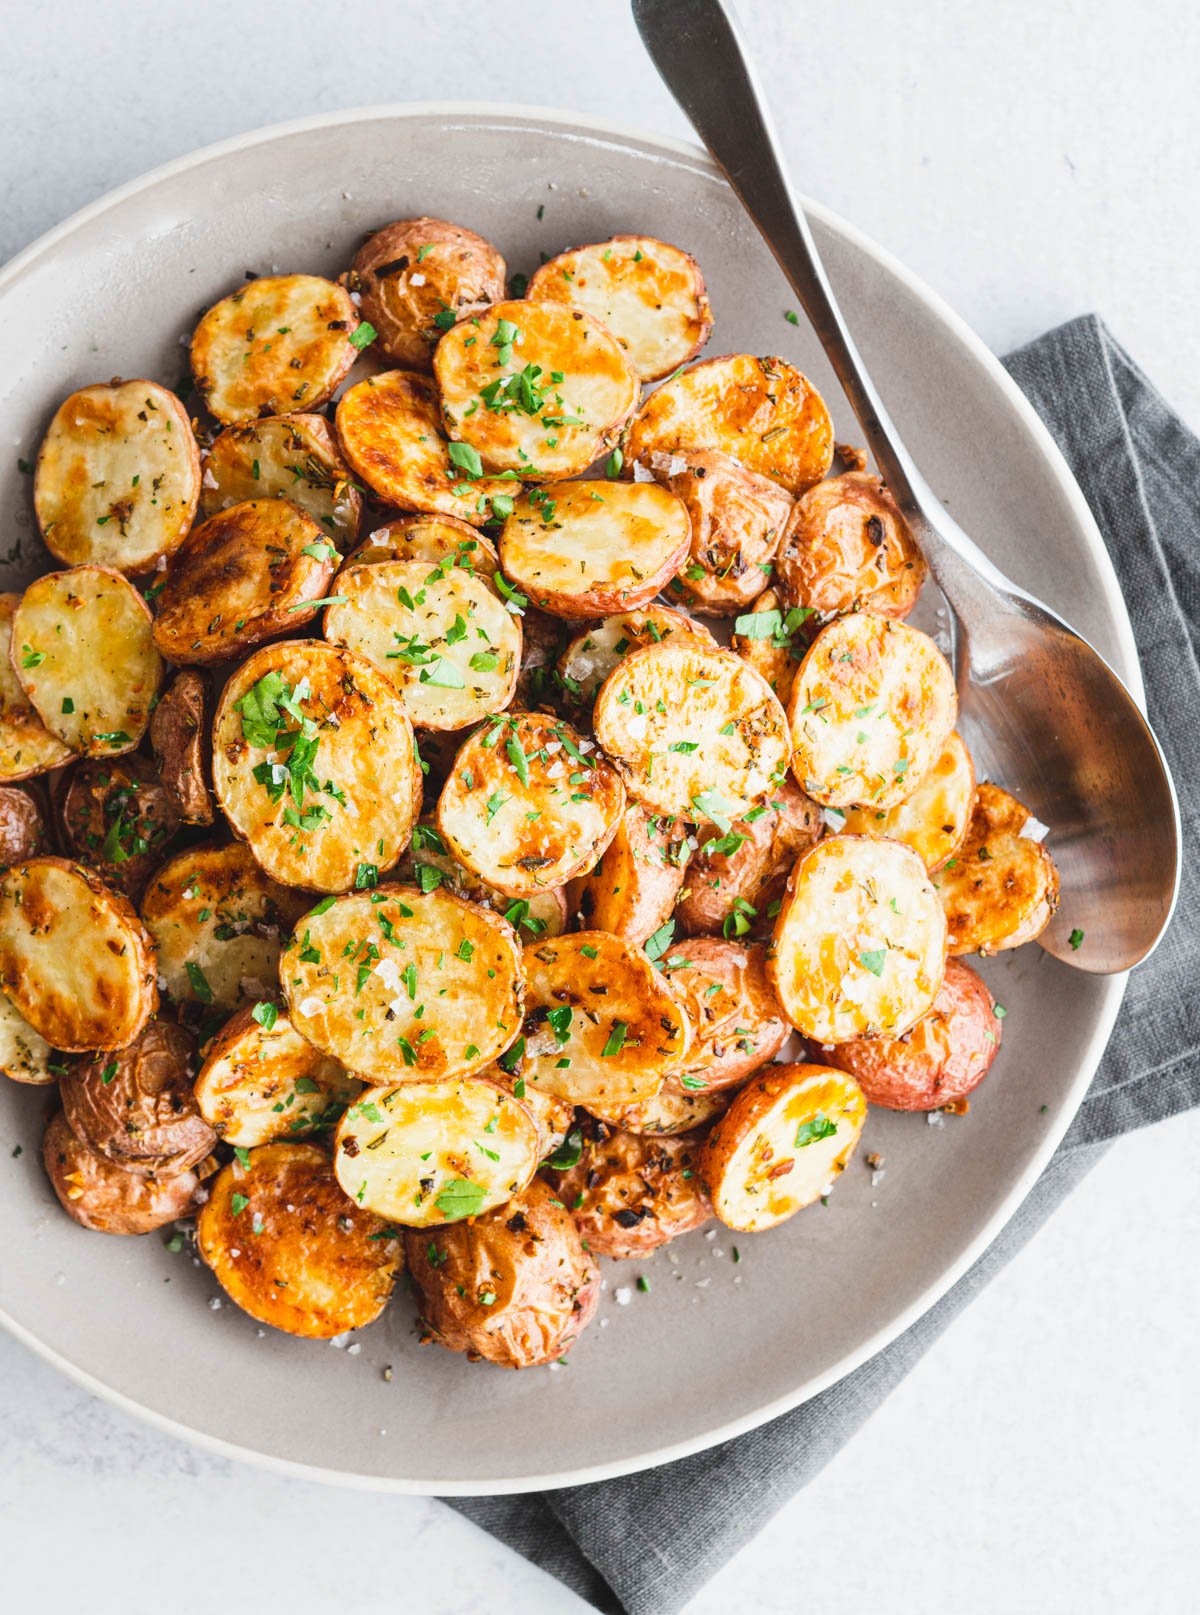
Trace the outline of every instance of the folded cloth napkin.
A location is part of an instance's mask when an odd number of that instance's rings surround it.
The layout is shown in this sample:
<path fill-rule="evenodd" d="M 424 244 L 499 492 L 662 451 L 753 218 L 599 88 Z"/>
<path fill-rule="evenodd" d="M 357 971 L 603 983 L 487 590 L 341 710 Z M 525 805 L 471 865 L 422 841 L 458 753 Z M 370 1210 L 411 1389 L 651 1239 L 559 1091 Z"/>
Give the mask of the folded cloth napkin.
<path fill-rule="evenodd" d="M 1123 1013 L 1091 1089 L 1060 1149 L 1014 1218 L 969 1272 L 918 1323 L 869 1362 L 802 1406 L 759 1429 L 689 1458 L 627 1478 L 521 1496 L 454 1499 L 451 1505 L 553 1574 L 599 1610 L 617 1615 L 672 1615 L 836 1453 L 953 1319 L 1025 1243 L 1116 1136 L 1200 1103 L 1200 996 L 1194 988 L 1198 949 L 1192 920 L 1200 894 L 1200 769 L 1196 769 L 1200 715 L 1200 442 L 1172 412 L 1096 317 L 1087 315 L 1058 328 L 1011 356 L 1005 364 L 1054 434 L 1097 519 L 1123 587 L 1141 657 L 1151 719 L 1166 749 L 1180 795 L 1185 837 L 1184 879 L 1178 919 L 1154 957 L 1131 977 Z"/>

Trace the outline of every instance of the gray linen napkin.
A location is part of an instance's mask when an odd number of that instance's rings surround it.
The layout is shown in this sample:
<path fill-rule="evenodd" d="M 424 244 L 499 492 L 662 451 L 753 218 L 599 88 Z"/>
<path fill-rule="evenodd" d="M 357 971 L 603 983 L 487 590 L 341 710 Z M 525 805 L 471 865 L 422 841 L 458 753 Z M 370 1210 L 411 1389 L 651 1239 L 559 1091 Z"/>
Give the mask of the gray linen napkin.
<path fill-rule="evenodd" d="M 453 1499 L 451 1505 L 551 1573 L 600 1610 L 617 1615 L 672 1615 L 835 1454 L 978 1291 L 1014 1256 L 1117 1136 L 1200 1103 L 1200 998 L 1194 980 L 1199 951 L 1191 917 L 1200 898 L 1200 770 L 1195 769 L 1200 718 L 1200 442 L 1172 412 L 1096 317 L 1086 315 L 1051 332 L 1008 358 L 1007 367 L 1054 434 L 1098 521 L 1123 586 L 1142 660 L 1151 719 L 1164 743 L 1181 796 L 1186 864 L 1178 919 L 1152 960 L 1133 975 L 1120 1020 L 1095 1081 L 1062 1146 L 1014 1218 L 974 1266 L 936 1306 L 874 1359 L 794 1411 L 748 1434 L 686 1459 L 624 1479 L 521 1496 Z"/>

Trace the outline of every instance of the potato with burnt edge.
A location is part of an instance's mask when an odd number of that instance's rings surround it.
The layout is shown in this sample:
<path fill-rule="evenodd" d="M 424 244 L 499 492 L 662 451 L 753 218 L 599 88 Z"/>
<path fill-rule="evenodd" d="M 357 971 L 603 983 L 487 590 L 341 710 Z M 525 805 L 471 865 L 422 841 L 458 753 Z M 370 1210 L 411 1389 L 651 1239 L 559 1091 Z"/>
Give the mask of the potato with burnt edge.
<path fill-rule="evenodd" d="M 700 1175 L 702 1135 L 686 1134 L 670 1137 L 654 1137 L 616 1131 L 599 1122 L 589 1124 L 580 1161 L 566 1172 L 552 1174 L 559 1198 L 571 1213 L 589 1252 L 619 1258 L 637 1258 L 706 1223 L 712 1215 L 712 1206 Z"/>

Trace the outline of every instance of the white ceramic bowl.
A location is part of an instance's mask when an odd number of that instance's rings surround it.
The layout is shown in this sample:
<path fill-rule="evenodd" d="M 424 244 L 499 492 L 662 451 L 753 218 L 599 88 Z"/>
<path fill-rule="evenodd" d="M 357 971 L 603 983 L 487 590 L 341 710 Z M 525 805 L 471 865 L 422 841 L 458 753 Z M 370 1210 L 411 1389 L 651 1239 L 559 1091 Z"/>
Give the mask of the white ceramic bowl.
<path fill-rule="evenodd" d="M 82 1231 L 61 1213 L 42 1174 L 38 1145 L 46 1093 L 5 1084 L 0 1095 L 0 1310 L 12 1331 L 90 1388 L 163 1427 L 225 1452 L 363 1487 L 454 1493 L 531 1489 L 628 1472 L 724 1440 L 808 1398 L 881 1348 L 941 1295 L 1002 1226 L 1049 1157 L 1084 1095 L 1122 999 L 1123 981 L 1074 973 L 1031 946 L 983 967 L 1007 1013 L 1002 1054 L 962 1120 L 872 1111 L 858 1156 L 831 1198 L 765 1236 L 692 1235 L 646 1262 L 609 1264 L 601 1314 L 562 1370 L 509 1374 L 417 1342 L 411 1298 L 402 1289 L 384 1318 L 347 1350 L 264 1332 L 219 1296 L 210 1275 L 157 1236 L 123 1240 Z M 371 109 L 303 121 L 213 147 L 113 193 L 44 237 L 0 273 L 2 491 L 10 588 L 45 566 L 18 457 L 31 461 L 54 407 L 70 389 L 120 373 L 175 383 L 187 368 L 183 340 L 203 308 L 255 270 L 340 271 L 365 233 L 397 217 L 429 212 L 464 223 L 498 242 L 513 270 L 532 270 L 540 254 L 627 230 L 657 235 L 692 250 L 706 274 L 717 325 L 708 353 L 746 350 L 795 360 L 826 393 L 843 440 L 855 441 L 855 427 L 811 332 L 783 319 L 796 300 L 730 192 L 699 150 L 560 113 L 455 105 Z M 1136 690 L 1140 682 L 1127 615 L 1097 530 L 1048 434 L 992 356 L 933 295 L 855 229 L 814 207 L 817 240 L 862 351 L 906 439 L 939 495 L 1002 568 L 1067 614 Z M 886 1155 L 886 1177 L 874 1188 L 865 1155 Z M 632 1288 L 630 1305 L 615 1304 L 617 1286 Z"/>

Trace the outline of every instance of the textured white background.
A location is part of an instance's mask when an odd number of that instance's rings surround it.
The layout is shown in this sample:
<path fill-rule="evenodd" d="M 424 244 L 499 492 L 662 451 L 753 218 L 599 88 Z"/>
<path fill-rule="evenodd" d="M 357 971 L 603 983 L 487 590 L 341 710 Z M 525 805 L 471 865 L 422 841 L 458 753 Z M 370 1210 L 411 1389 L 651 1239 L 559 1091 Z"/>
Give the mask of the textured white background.
<path fill-rule="evenodd" d="M 1016 1608 L 1044 1615 L 1171 1614 L 1196 1608 L 1194 1343 L 1200 1331 L 1194 1255 L 1200 1240 L 1200 1118 L 1193 1115 L 1121 1143 L 1017 1262 L 956 1325 L 853 1444 L 691 1605 L 691 1615 L 812 1610 L 825 1615 L 1007 1615 Z M 1200 424 L 1197 157 L 1200 11 L 1188 0 L 1008 0 L 996 6 L 960 0 L 742 1 L 742 11 L 798 183 L 885 243 L 1002 352 L 1077 312 L 1096 308 L 1192 424 Z M 638 46 L 623 0 L 244 0 L 185 5 L 166 0 L 0 0 L 5 69 L 0 118 L 0 259 L 108 188 L 204 143 L 294 115 L 390 100 L 477 98 L 566 106 L 672 134 L 686 129 Z M 0 1535 L 6 1603 L 58 1611 L 77 1578 L 93 1615 L 141 1615 L 168 1602 L 188 1614 L 235 1595 L 238 1607 L 294 1612 L 420 1608 L 436 1615 L 582 1612 L 580 1602 L 436 1502 L 338 1493 L 206 1457 L 108 1410 L 5 1337 L 0 1340 Z"/>

